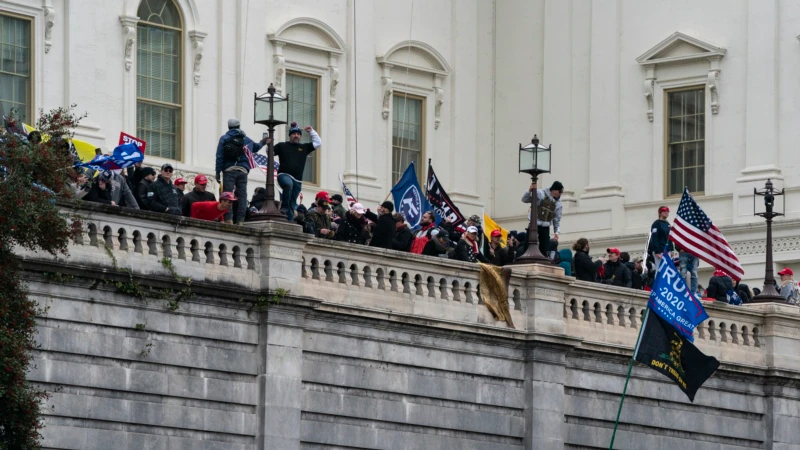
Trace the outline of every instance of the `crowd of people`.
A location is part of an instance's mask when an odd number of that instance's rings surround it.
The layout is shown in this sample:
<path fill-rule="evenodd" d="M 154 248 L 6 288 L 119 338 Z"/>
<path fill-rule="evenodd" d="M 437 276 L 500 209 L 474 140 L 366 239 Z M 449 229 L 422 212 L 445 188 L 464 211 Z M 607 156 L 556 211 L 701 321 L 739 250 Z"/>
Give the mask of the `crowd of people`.
<path fill-rule="evenodd" d="M 277 179 L 281 188 L 280 209 L 287 219 L 301 225 L 304 232 L 320 238 L 429 256 L 504 266 L 512 263 L 527 250 L 529 233 L 510 230 L 503 241 L 504 233 L 496 229 L 485 235 L 479 215 L 473 215 L 462 225 L 443 220 L 438 221 L 434 211 L 425 211 L 418 226 L 411 228 L 402 213 L 395 212 L 392 201 L 383 201 L 374 212 L 359 203 L 346 205 L 342 196 L 320 191 L 308 209 L 300 202 L 303 173 L 307 157 L 322 145 L 321 138 L 311 126 L 304 127 L 312 142 L 300 143 L 303 130 L 293 122 L 289 129 L 289 140 L 275 145 L 275 155 L 280 161 Z M 207 189 L 208 178 L 203 174 L 195 176 L 192 191 L 186 192 L 187 180 L 179 178 L 172 180 L 174 169 L 170 163 L 162 165 L 159 172 L 140 163 L 123 171 L 105 171 L 96 175 L 84 168 L 72 185 L 75 196 L 86 201 L 240 225 L 262 209 L 266 196 L 265 188 L 257 188 L 249 204 L 246 199 L 248 171 L 253 168 L 252 156 L 267 144 L 267 137 L 255 143 L 240 128 L 239 119 L 229 119 L 227 132 L 220 139 L 216 154 L 215 178 L 221 185 L 220 199 Z M 603 257 L 591 258 L 589 240 L 580 237 L 570 248 L 558 249 L 561 229 L 563 184 L 556 180 L 548 189 L 539 189 L 535 181 L 523 194 L 520 201 L 530 204 L 536 200 L 536 235 L 540 252 L 570 275 L 580 280 L 640 290 L 651 290 L 656 270 L 663 256 L 672 258 L 689 288 L 697 297 L 735 304 L 747 303 L 759 293 L 720 270 L 715 271 L 705 289 L 698 282 L 699 259 L 670 241 L 669 207 L 658 207 L 658 217 L 651 227 L 649 246 L 642 256 L 634 258 L 614 247 L 607 248 Z M 800 303 L 800 293 L 790 268 L 779 271 L 780 281 L 775 288 L 791 303 Z"/>

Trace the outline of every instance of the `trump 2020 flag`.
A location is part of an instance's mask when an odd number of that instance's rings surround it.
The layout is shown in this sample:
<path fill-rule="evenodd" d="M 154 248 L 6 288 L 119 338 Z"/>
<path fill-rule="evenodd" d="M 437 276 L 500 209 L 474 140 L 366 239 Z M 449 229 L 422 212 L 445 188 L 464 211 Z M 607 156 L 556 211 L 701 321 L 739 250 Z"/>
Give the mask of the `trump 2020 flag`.
<path fill-rule="evenodd" d="M 404 215 L 406 221 L 411 229 L 415 228 L 419 226 L 422 216 L 425 212 L 433 209 L 422 192 L 417 178 L 413 160 L 391 191 L 393 197 L 396 210 Z M 436 224 L 441 220 L 437 214 Z"/>
<path fill-rule="evenodd" d="M 676 383 L 692 402 L 697 391 L 702 385 L 718 368 L 719 362 L 716 358 L 705 355 L 675 329 L 666 322 L 656 315 L 648 312 L 640 340 L 634 354 L 634 359 L 661 373 Z"/>
<path fill-rule="evenodd" d="M 452 226 L 456 227 L 465 222 L 464 216 L 449 197 L 437 177 L 429 160 L 428 173 L 428 177 L 426 185 L 426 197 L 429 202 L 438 216 L 446 219 L 450 222 Z"/>
<path fill-rule="evenodd" d="M 665 256 L 657 269 L 650 296 L 649 303 L 650 308 L 671 325 L 684 337 L 689 341 L 693 343 L 693 332 L 696 326 L 709 317 L 702 305 L 690 291 L 671 258 Z M 668 255 L 666 248 L 663 254 Z"/>
<path fill-rule="evenodd" d="M 102 155 L 96 157 L 88 163 L 77 164 L 77 166 L 84 167 L 99 171 L 123 169 L 143 161 L 144 155 L 136 145 L 132 143 L 118 145 L 110 156 Z"/>

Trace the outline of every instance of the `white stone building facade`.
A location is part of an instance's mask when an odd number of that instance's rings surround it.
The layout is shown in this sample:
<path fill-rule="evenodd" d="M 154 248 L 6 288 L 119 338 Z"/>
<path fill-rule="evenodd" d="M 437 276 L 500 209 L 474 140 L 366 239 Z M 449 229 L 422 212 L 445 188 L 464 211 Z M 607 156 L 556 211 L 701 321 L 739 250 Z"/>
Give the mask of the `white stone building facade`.
<path fill-rule="evenodd" d="M 793 147 L 800 139 L 800 77 L 800 5 L 784 1 L 491 0 L 298 0 L 290 2 L 241 0 L 0 0 L 0 103 L 6 109 L 19 106 L 30 118 L 39 110 L 74 103 L 89 115 L 77 132 L 78 137 L 110 150 L 116 145 L 120 130 L 148 140 L 149 165 L 172 161 L 183 175 L 212 172 L 216 145 L 229 117 L 242 118 L 243 130 L 256 139 L 265 129 L 252 123 L 252 93 L 263 93 L 271 82 L 291 96 L 294 119 L 317 128 L 324 143 L 307 168 L 305 204 L 317 190 L 339 191 L 339 174 L 365 205 L 381 202 L 409 160 L 416 159 L 421 179 L 429 158 L 450 195 L 466 214 L 485 212 L 509 228 L 524 229 L 527 207 L 518 201 L 530 181 L 517 171 L 517 147 L 537 133 L 544 144 L 553 144 L 553 174 L 543 176 L 542 185 L 557 179 L 566 184 L 563 243 L 589 236 L 596 251 L 611 245 L 638 251 L 660 204 L 676 210 L 683 184 L 691 187 L 698 201 L 737 249 L 752 285 L 763 275 L 764 220 L 753 216 L 753 190 L 769 178 L 786 190 L 785 217 L 776 221 L 776 264 L 800 270 L 800 152 Z M 250 190 L 264 182 L 261 172 L 252 171 Z"/>

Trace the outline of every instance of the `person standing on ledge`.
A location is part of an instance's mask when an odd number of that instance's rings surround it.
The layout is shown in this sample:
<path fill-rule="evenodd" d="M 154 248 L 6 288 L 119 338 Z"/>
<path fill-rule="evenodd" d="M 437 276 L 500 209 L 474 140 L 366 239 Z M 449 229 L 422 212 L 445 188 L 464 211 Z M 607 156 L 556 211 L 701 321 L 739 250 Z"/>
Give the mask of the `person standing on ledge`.
<path fill-rule="evenodd" d="M 671 227 L 667 219 L 671 210 L 666 206 L 661 206 L 658 210 L 658 219 L 654 221 L 651 227 L 651 233 L 650 242 L 648 248 L 649 253 L 654 257 L 655 269 L 657 271 L 660 263 L 665 246 L 669 245 L 668 249 L 670 252 L 674 250 L 674 245 L 668 238 Z"/>
<path fill-rule="evenodd" d="M 240 128 L 240 120 L 231 117 L 228 121 L 228 132 L 221 137 L 217 147 L 215 171 L 217 184 L 222 179 L 223 192 L 235 192 L 238 198 L 233 208 L 225 214 L 225 222 L 240 224 L 244 223 L 247 207 L 247 183 L 249 171 L 251 169 L 250 160 L 244 150 L 245 145 L 254 153 L 259 151 L 267 141 L 263 139 L 257 143 L 251 140 Z"/>
<path fill-rule="evenodd" d="M 274 155 L 279 158 L 280 164 L 278 172 L 278 183 L 281 189 L 281 212 L 285 214 L 288 220 L 292 222 L 297 206 L 296 202 L 302 187 L 303 175 L 308 155 L 320 147 L 323 143 L 316 131 L 310 126 L 306 126 L 305 130 L 310 136 L 312 142 L 300 143 L 302 132 L 296 122 L 292 122 L 289 131 L 289 141 L 279 143 L 274 146 Z"/>
<path fill-rule="evenodd" d="M 540 254 L 548 256 L 550 248 L 550 227 L 552 223 L 554 233 L 552 239 L 558 240 L 560 233 L 560 223 L 562 215 L 562 205 L 560 198 L 564 188 L 563 184 L 555 180 L 549 190 L 543 189 L 537 189 L 537 182 L 532 182 L 529 190 L 524 193 L 521 200 L 524 203 L 532 203 L 534 192 L 536 192 L 537 202 L 537 226 Z M 528 217 L 530 221 L 530 211 Z"/>

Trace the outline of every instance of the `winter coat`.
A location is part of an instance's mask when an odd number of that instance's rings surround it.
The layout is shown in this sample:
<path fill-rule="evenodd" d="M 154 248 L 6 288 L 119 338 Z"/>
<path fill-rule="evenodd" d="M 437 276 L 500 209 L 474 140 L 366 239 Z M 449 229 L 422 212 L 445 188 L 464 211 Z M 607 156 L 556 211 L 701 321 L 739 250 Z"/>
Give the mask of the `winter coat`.
<path fill-rule="evenodd" d="M 392 241 L 392 249 L 405 252 L 409 252 L 413 241 L 414 237 L 408 226 L 409 225 L 405 225 L 399 229 L 396 228 L 396 232 L 394 237 Z"/>
<path fill-rule="evenodd" d="M 133 209 L 140 209 L 137 201 L 128 185 L 127 180 L 120 174 L 112 174 L 111 184 L 114 186 L 112 193 L 112 200 L 118 205 Z"/>
<path fill-rule="evenodd" d="M 237 161 L 224 160 L 224 144 L 236 134 L 241 134 L 244 136 L 243 143 L 254 153 L 258 152 L 262 147 L 262 143 L 256 143 L 246 136 L 244 132 L 237 128 L 234 129 L 229 129 L 227 133 L 222 136 L 219 141 L 216 154 L 215 173 L 218 176 L 227 169 L 234 166 L 239 166 L 246 170 L 244 171 L 248 173 L 251 167 L 248 158 L 244 152 L 240 155 Z"/>
<path fill-rule="evenodd" d="M 150 209 L 148 205 L 150 196 L 151 198 L 154 194 L 150 189 L 152 182 L 148 180 L 143 178 L 134 190 L 135 198 L 141 210 L 148 210 Z"/>
<path fill-rule="evenodd" d="M 470 240 L 465 236 L 457 243 L 453 258 L 454 259 L 462 261 L 473 262 L 479 261 L 488 264 L 492 263 L 487 258 L 478 251 L 476 253 L 474 242 Z"/>
<path fill-rule="evenodd" d="M 215 195 L 211 192 L 206 191 L 204 192 L 200 192 L 194 189 L 183 196 L 181 201 L 182 215 L 187 217 L 191 217 L 191 207 L 193 203 L 198 202 L 210 202 L 216 201 Z"/>
<path fill-rule="evenodd" d="M 99 185 L 99 181 L 96 180 L 91 187 L 87 194 L 83 198 L 84 201 L 106 204 L 110 205 L 112 202 L 112 196 L 113 186 L 110 182 L 106 184 L 106 189 L 100 189 Z"/>
<path fill-rule="evenodd" d="M 129 166 L 126 170 L 127 173 L 126 180 L 130 190 L 135 193 L 136 188 L 141 180 L 143 179 L 142 172 L 142 167 Z"/>
<path fill-rule="evenodd" d="M 713 276 L 709 281 L 706 294 L 708 298 L 712 298 L 718 301 L 728 303 L 728 297 L 727 299 L 728 292 L 734 289 L 733 280 L 728 276 Z"/>
<path fill-rule="evenodd" d="M 797 283 L 792 279 L 788 279 L 781 287 L 780 285 L 779 293 L 791 303 L 798 303 L 799 299 L 798 297 L 800 296 L 798 292 Z"/>
<path fill-rule="evenodd" d="M 549 189 L 537 189 L 537 209 L 540 217 L 537 217 L 537 226 L 548 227 L 553 226 L 554 234 L 560 234 L 560 225 L 563 209 L 563 205 L 560 199 L 556 199 L 551 196 Z M 521 201 L 524 203 L 532 203 L 533 193 L 529 190 L 523 194 Z M 530 220 L 530 210 L 527 218 Z"/>
<path fill-rule="evenodd" d="M 644 279 L 641 273 L 636 271 L 634 262 L 627 262 L 626 265 L 631 273 L 631 288 L 639 290 L 642 290 L 644 286 Z"/>
<path fill-rule="evenodd" d="M 367 211 L 365 217 L 376 224 L 370 244 L 370 246 L 375 247 L 388 249 L 392 249 L 392 243 L 396 233 L 396 222 L 391 213 L 388 213 L 378 216 L 374 213 Z"/>
<path fill-rule="evenodd" d="M 305 218 L 304 231 L 305 233 L 312 234 L 317 237 L 325 239 L 330 239 L 334 237 L 335 233 L 332 228 L 331 220 L 326 213 L 319 213 L 315 208 L 314 210 L 309 211 Z M 322 235 L 320 231 L 324 229 L 330 230 L 327 235 Z"/>
<path fill-rule="evenodd" d="M 503 266 L 510 263 L 514 261 L 516 255 L 513 249 L 509 250 L 508 248 L 503 246 L 499 246 L 492 251 L 491 246 L 487 246 L 487 253 L 486 257 L 490 260 L 492 264 L 499 266 Z"/>
<path fill-rule="evenodd" d="M 346 208 L 341 204 L 336 204 L 338 205 L 332 205 L 333 215 L 334 213 L 334 218 L 339 219 L 339 220 L 343 219 L 345 215 L 347 212 Z M 370 218 L 370 220 L 376 221 L 375 220 Z"/>
<path fill-rule="evenodd" d="M 565 248 L 559 251 L 559 255 L 561 260 L 559 264 L 565 271 L 565 276 L 572 276 L 572 270 L 573 256 L 570 250 Z"/>
<path fill-rule="evenodd" d="M 334 236 L 334 240 L 358 244 L 365 244 L 368 237 L 368 232 L 366 228 L 366 220 L 364 216 L 357 218 L 352 210 L 347 212 L 344 218 L 341 222 Z"/>
<path fill-rule="evenodd" d="M 602 262 L 598 261 L 593 261 L 587 252 L 580 250 L 575 253 L 573 260 L 573 275 L 579 280 L 592 282 L 596 281 L 599 268 L 602 266 Z"/>
<path fill-rule="evenodd" d="M 618 260 L 617 262 L 608 261 L 603 265 L 604 270 L 602 282 L 610 285 L 630 288 L 632 285 L 631 272 L 627 265 Z"/>
<path fill-rule="evenodd" d="M 151 197 L 148 192 L 148 206 L 151 211 L 166 213 L 173 215 L 181 215 L 182 213 L 179 190 L 168 180 L 162 177 L 158 177 L 150 186 L 149 189 L 153 194 Z"/>
<path fill-rule="evenodd" d="M 414 238 L 412 242 L 410 252 L 417 254 L 421 254 L 425 246 L 430 239 L 430 232 L 434 229 L 435 225 L 433 222 L 429 224 L 424 226 L 418 230 L 414 234 Z"/>

